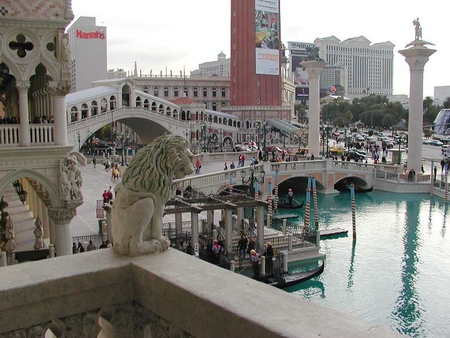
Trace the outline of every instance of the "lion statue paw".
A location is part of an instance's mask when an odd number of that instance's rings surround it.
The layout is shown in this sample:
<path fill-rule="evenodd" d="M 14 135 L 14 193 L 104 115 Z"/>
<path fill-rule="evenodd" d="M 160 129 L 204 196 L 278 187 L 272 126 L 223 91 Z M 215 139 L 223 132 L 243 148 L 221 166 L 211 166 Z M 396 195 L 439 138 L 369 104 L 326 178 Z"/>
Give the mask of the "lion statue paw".
<path fill-rule="evenodd" d="M 112 233 L 115 251 L 123 255 L 136 256 L 164 251 L 170 247 L 170 240 L 163 236 L 162 221 L 165 205 L 170 197 L 170 190 L 173 177 L 182 178 L 194 172 L 193 155 L 190 150 L 187 140 L 180 136 L 174 135 L 164 135 L 155 139 L 153 143 L 141 149 L 133 159 L 123 175 L 122 182 L 115 187 L 116 198 L 112 207 Z"/>

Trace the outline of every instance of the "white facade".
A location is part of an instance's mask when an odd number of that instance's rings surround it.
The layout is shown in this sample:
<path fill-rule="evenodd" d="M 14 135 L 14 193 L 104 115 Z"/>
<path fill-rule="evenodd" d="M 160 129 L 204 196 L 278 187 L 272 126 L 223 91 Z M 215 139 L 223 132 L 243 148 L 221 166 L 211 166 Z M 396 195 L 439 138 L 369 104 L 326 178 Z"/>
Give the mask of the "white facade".
<path fill-rule="evenodd" d="M 329 66 L 340 64 L 347 68 L 347 85 L 343 87 L 346 87 L 348 97 L 359 97 L 371 94 L 388 96 L 393 94 L 393 52 L 394 44 L 388 41 L 371 45 L 369 40 L 362 36 L 341 41 L 334 36 L 324 38 L 318 38 L 313 42 L 319 49 L 319 55 Z"/>
<path fill-rule="evenodd" d="M 108 78 L 107 67 L 107 35 L 105 26 L 96 26 L 96 19 L 93 17 L 81 17 L 69 27 L 67 31 L 69 35 L 69 40 L 71 51 L 72 60 L 71 79 L 71 92 L 74 92 L 86 89 L 91 88 L 91 82 Z"/>
<path fill-rule="evenodd" d="M 191 76 L 221 76 L 230 77 L 230 58 L 227 59 L 225 54 L 222 52 L 218 54 L 218 60 L 214 61 L 206 62 L 199 64 L 199 69 L 191 72 Z"/>
<path fill-rule="evenodd" d="M 450 98 L 450 86 L 435 86 L 434 89 L 434 103 L 441 106 L 443 105 L 447 98 Z"/>

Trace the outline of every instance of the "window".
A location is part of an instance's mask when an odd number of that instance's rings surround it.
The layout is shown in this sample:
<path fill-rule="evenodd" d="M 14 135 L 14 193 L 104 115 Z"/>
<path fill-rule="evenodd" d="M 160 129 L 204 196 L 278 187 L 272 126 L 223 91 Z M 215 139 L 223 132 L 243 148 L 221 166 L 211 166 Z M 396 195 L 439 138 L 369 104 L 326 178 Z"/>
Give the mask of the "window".
<path fill-rule="evenodd" d="M 194 97 L 198 97 L 198 88 L 194 87 L 193 91 L 193 95 Z"/>
<path fill-rule="evenodd" d="M 207 97 L 207 89 L 205 86 L 203 89 L 203 97 Z"/>
<path fill-rule="evenodd" d="M 213 97 L 217 97 L 217 90 L 214 86 L 212 89 L 212 95 Z"/>
<path fill-rule="evenodd" d="M 168 97 L 169 95 L 169 89 L 166 87 L 164 87 L 164 97 Z"/>
<path fill-rule="evenodd" d="M 174 90 L 174 97 L 178 97 L 179 95 L 179 91 L 178 87 L 175 87 Z"/>

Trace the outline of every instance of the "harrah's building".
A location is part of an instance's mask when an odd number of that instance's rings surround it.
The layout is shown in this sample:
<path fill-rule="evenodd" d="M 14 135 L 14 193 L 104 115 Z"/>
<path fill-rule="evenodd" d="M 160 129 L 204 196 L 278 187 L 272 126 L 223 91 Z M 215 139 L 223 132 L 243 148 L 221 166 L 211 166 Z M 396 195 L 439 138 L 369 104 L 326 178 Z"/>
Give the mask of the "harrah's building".
<path fill-rule="evenodd" d="M 223 110 L 241 117 L 248 124 L 244 128 L 254 128 L 253 121 L 270 118 L 288 120 L 292 119 L 292 107 L 282 107 L 281 46 L 280 13 L 280 5 L 279 0 L 231 0 L 231 55 L 230 78 L 230 107 Z"/>
<path fill-rule="evenodd" d="M 81 17 L 67 29 L 69 37 L 72 59 L 71 82 L 71 92 L 74 92 L 86 89 L 91 88 L 91 82 L 98 80 L 103 80 L 108 78 L 107 71 L 107 35 L 105 26 L 96 26 L 96 19 L 93 17 Z"/>

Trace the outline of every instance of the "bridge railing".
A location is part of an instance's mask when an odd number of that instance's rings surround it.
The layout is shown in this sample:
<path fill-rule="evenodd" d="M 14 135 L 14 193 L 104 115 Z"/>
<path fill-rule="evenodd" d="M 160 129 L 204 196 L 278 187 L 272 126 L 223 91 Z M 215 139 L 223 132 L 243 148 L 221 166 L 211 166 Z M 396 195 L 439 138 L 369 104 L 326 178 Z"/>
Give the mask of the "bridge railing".
<path fill-rule="evenodd" d="M 51 123 L 47 124 L 29 124 L 30 140 L 30 146 L 43 145 L 55 145 L 54 132 L 54 124 Z M 0 145 L 5 146 L 20 146 L 20 124 L 7 124 L 5 125 L 0 125 Z"/>
<path fill-rule="evenodd" d="M 272 172 L 279 171 L 287 171 L 310 170 L 324 170 L 326 167 L 326 161 L 322 160 L 309 160 L 305 161 L 298 161 L 278 162 L 274 162 L 270 164 L 271 170 Z"/>

